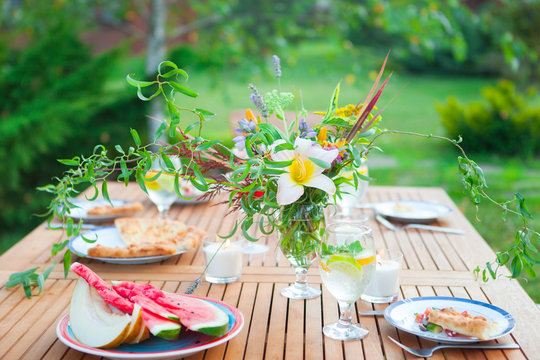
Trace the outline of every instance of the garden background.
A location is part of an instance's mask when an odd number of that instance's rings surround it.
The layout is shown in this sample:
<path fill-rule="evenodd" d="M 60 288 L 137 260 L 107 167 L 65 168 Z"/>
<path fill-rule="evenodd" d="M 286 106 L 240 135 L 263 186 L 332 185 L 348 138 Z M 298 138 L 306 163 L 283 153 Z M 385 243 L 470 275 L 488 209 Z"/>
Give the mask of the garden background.
<path fill-rule="evenodd" d="M 45 212 L 49 197 L 35 188 L 49 183 L 66 168 L 55 160 L 90 153 L 96 144 L 103 144 L 113 152 L 115 143 L 129 146 L 131 127 L 148 136 L 146 115 L 159 111 L 159 102 L 149 106 L 139 100 L 124 80 L 127 73 L 151 77 L 156 60 L 170 59 L 188 71 L 190 87 L 201 95 L 187 103 L 216 112 L 217 116 L 203 127 L 204 138 L 233 140 L 228 118 L 233 110 L 250 107 L 248 83 L 254 83 L 262 93 L 276 86 L 270 56 L 280 55 L 283 72 L 281 86 L 301 94 L 305 108 L 311 111 L 324 110 L 335 85 L 341 81 L 341 106 L 358 101 L 367 91 L 388 50 L 392 50 L 387 68 L 394 73 L 380 104 L 389 104 L 383 114 L 383 128 L 463 138 L 463 146 L 484 170 L 491 195 L 498 200 L 512 199 L 517 191 L 524 196 L 531 214 L 540 214 L 540 99 L 535 89 L 539 76 L 540 37 L 536 35 L 540 17 L 540 1 L 488 1 L 316 0 L 228 1 L 118 0 L 113 2 L 88 0 L 35 2 L 28 0 L 4 0 L 0 8 L 0 247 L 1 254 L 44 220 L 36 215 Z M 368 162 L 373 185 L 442 186 L 495 250 L 511 244 L 518 219 L 503 219 L 500 209 L 483 203 L 478 211 L 465 194 L 457 172 L 457 153 L 452 145 L 432 139 L 388 135 L 378 144 L 385 151 L 370 155 Z M 540 280 L 520 280 L 535 301 L 540 303 Z M 540 220 L 534 219 L 532 225 L 539 231 Z M 183 119 L 185 125 L 195 119 Z"/>

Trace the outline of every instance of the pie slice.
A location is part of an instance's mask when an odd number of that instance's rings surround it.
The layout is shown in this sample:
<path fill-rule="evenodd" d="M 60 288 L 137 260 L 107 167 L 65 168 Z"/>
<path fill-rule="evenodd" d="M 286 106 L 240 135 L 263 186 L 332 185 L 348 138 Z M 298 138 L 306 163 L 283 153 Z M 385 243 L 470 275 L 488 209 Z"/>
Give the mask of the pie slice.
<path fill-rule="evenodd" d="M 466 313 L 460 313 L 451 308 L 447 308 L 440 310 L 432 310 L 428 316 L 428 321 L 431 323 L 436 324 L 444 328 L 464 335 L 476 337 L 482 340 L 486 340 L 496 333 L 498 328 L 498 323 L 487 321 L 483 316 L 472 316 Z"/>
<path fill-rule="evenodd" d="M 127 214 L 139 211 L 143 209 L 142 203 L 138 202 L 130 203 L 115 207 L 109 205 L 101 206 L 97 206 L 91 209 L 87 210 L 87 215 L 92 216 L 104 216 L 122 214 Z"/>
<path fill-rule="evenodd" d="M 184 223 L 179 221 L 145 218 L 119 218 L 115 220 L 115 225 L 121 235 L 123 242 L 127 245 L 147 243 L 171 243 L 176 244 L 182 241 L 186 234 L 187 227 Z"/>

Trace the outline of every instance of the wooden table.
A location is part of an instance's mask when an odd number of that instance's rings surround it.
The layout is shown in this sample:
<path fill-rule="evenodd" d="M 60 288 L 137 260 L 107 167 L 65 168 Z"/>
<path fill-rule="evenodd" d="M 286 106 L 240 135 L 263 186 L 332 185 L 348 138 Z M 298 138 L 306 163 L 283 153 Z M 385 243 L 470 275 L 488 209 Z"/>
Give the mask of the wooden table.
<path fill-rule="evenodd" d="M 256 255 L 250 260 L 246 257 L 242 281 L 226 285 L 201 284 L 195 293 L 222 300 L 239 308 L 244 314 L 246 322 L 242 332 L 228 343 L 197 354 L 191 358 L 218 359 L 384 359 L 414 358 L 387 340 L 389 335 L 412 347 L 433 345 L 429 342 L 393 328 L 381 317 L 361 317 L 360 322 L 371 332 L 364 341 L 341 342 L 325 338 L 321 331 L 323 324 L 338 320 L 337 303 L 322 285 L 316 266 L 309 270 L 309 283 L 322 289 L 323 295 L 317 299 L 304 301 L 286 299 L 280 295 L 280 289 L 294 281 L 293 270 L 277 250 L 275 235 L 264 239 L 271 249 L 265 258 Z M 401 282 L 401 298 L 438 295 L 470 298 L 495 304 L 509 311 L 516 319 L 516 328 L 512 334 L 498 341 L 502 343 L 515 342 L 521 344 L 521 350 L 462 351 L 458 350 L 436 352 L 433 359 L 540 359 L 540 311 L 517 282 L 503 278 L 486 284 L 473 281 L 472 268 L 494 258 L 494 254 L 441 188 L 383 187 L 370 187 L 365 201 L 372 202 L 393 199 L 436 200 L 455 209 L 438 224 L 466 230 L 464 236 L 413 230 L 391 232 L 372 220 L 369 225 L 373 228 L 377 246 L 397 247 L 405 254 L 405 262 Z M 7 289 L 3 286 L 11 273 L 47 263 L 50 259 L 50 245 L 59 238 L 59 232 L 48 230 L 42 224 L 0 258 L 0 359 L 88 359 L 92 357 L 68 348 L 57 339 L 54 329 L 60 318 L 67 313 L 75 279 L 72 273 L 64 280 L 60 265 L 52 273 L 43 294 L 30 300 L 25 298 L 21 288 Z M 204 260 L 200 248 L 157 264 L 122 266 L 81 259 L 106 280 L 133 280 L 150 283 L 167 291 L 182 293 L 201 272 Z M 170 216 L 207 229 L 209 233 L 224 232 L 231 229 L 234 216 L 224 217 L 225 205 L 211 206 L 200 204 L 187 206 L 173 206 Z M 125 186 L 111 183 L 108 188 L 113 198 L 140 200 L 146 205 L 140 216 L 156 217 L 155 208 L 136 185 Z M 385 305 L 372 305 L 358 300 L 356 311 L 383 309 Z"/>

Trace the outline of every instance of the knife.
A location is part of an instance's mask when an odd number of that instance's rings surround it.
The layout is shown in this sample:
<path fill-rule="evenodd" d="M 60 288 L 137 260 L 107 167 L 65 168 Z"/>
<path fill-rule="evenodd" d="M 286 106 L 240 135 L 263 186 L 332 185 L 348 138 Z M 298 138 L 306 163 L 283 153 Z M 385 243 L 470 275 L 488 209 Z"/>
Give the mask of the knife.
<path fill-rule="evenodd" d="M 380 215 L 377 215 L 376 218 L 377 221 L 386 227 L 394 231 L 401 230 L 408 228 L 415 228 L 427 230 L 443 232 L 457 234 L 462 234 L 466 233 L 463 230 L 443 227 L 435 226 L 420 224 L 408 224 L 401 226 L 396 226 Z"/>
<path fill-rule="evenodd" d="M 384 310 L 377 310 L 375 311 L 361 311 L 357 313 L 361 316 L 384 316 Z"/>

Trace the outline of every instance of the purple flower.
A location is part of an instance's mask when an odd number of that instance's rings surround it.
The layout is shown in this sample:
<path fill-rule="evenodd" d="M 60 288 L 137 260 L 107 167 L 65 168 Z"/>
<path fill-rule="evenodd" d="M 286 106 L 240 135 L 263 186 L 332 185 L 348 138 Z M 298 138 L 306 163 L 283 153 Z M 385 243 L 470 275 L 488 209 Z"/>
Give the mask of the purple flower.
<path fill-rule="evenodd" d="M 255 105 L 262 115 L 263 117 L 267 118 L 269 114 L 265 104 L 264 100 L 254 85 L 250 84 L 249 85 L 248 87 L 252 90 L 252 94 L 250 95 L 250 99 L 254 105 Z"/>
<path fill-rule="evenodd" d="M 299 136 L 303 138 L 313 138 L 317 136 L 317 134 L 312 130 L 314 129 L 310 128 L 304 118 L 301 118 L 299 124 L 299 132 L 300 132 Z"/>

